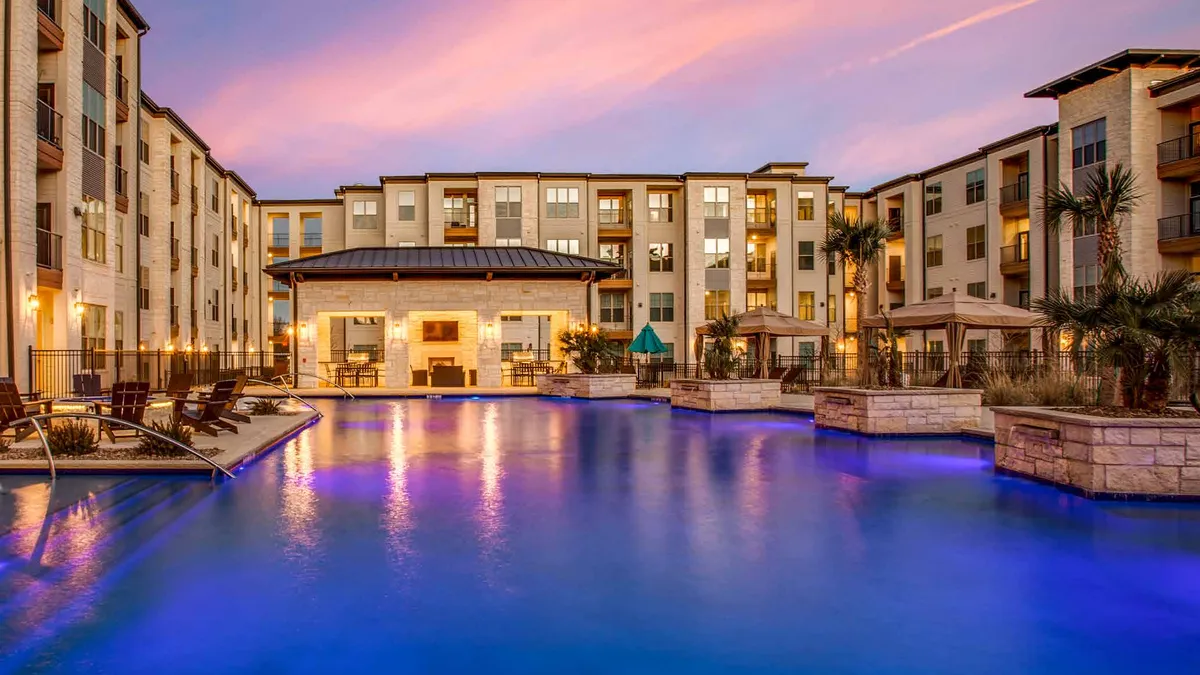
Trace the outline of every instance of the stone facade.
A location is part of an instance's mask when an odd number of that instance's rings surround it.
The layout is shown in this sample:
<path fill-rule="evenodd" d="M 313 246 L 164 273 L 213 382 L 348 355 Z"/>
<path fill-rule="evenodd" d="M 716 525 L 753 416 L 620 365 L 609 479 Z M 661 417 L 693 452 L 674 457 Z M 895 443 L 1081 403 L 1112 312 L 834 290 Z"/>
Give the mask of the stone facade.
<path fill-rule="evenodd" d="M 595 399 L 627 398 L 634 394 L 636 386 L 636 376 L 629 374 L 570 374 L 566 375 L 543 375 L 537 377 L 537 389 L 539 394 L 548 396 Z"/>
<path fill-rule="evenodd" d="M 716 380 L 676 379 L 670 382 L 672 407 L 715 412 L 765 410 L 779 406 L 781 401 L 781 384 L 779 380 L 761 380 L 755 379 L 733 380 Z"/>
<path fill-rule="evenodd" d="M 1091 497 L 1110 495 L 1170 496 L 1200 497 L 1200 419 L 1124 419 L 1102 418 L 1040 408 L 995 408 L 995 467 L 1076 489 Z"/>
<path fill-rule="evenodd" d="M 930 434 L 956 434 L 968 427 L 977 427 L 980 421 L 982 392 L 978 390 L 925 388 L 898 390 L 876 390 L 835 387 L 818 387 L 815 391 L 814 410 L 817 427 L 842 429 L 867 434 L 923 435 Z"/>

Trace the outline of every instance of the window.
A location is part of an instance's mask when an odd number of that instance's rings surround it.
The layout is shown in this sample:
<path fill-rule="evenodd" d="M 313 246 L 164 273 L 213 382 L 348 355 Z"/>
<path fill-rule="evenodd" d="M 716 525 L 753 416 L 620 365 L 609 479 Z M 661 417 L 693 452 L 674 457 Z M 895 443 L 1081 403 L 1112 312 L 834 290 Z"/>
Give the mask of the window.
<path fill-rule="evenodd" d="M 560 188 L 546 188 L 546 218 L 579 218 L 579 188 L 558 187 Z"/>
<path fill-rule="evenodd" d="M 704 215 L 707 218 L 729 218 L 729 211 L 730 187 L 703 187 L 703 193 Z"/>
<path fill-rule="evenodd" d="M 524 319 L 524 315 L 501 315 L 501 322 L 508 322 L 521 323 Z"/>
<path fill-rule="evenodd" d="M 770 294 L 766 291 L 748 291 L 746 295 L 746 309 L 751 310 L 760 307 L 765 307 L 770 309 L 774 309 L 773 304 L 770 299 Z"/>
<path fill-rule="evenodd" d="M 984 169 L 978 169 L 967 173 L 966 181 L 966 204 L 972 204 L 986 200 L 985 187 Z"/>
<path fill-rule="evenodd" d="M 1076 127 L 1072 131 L 1072 162 L 1073 168 L 1079 168 L 1106 161 L 1106 119 L 1101 119 Z"/>
<path fill-rule="evenodd" d="M 84 304 L 80 322 L 81 340 L 81 348 L 85 350 L 103 350 L 107 348 L 106 335 L 106 307 L 92 304 Z"/>
<path fill-rule="evenodd" d="M 115 265 L 117 273 L 124 273 L 124 219 L 118 215 L 115 219 L 115 238 L 114 245 Z"/>
<path fill-rule="evenodd" d="M 1073 236 L 1076 238 L 1095 235 L 1097 232 L 1095 219 L 1084 219 L 1084 220 L 1073 223 Z"/>
<path fill-rule="evenodd" d="M 802 342 L 798 344 L 798 356 L 808 358 L 816 357 L 816 344 L 812 342 Z"/>
<path fill-rule="evenodd" d="M 707 290 L 705 293 L 705 320 L 712 320 L 730 315 L 730 291 L 726 290 Z"/>
<path fill-rule="evenodd" d="M 649 320 L 652 322 L 670 322 L 674 321 L 674 293 L 650 293 L 650 316 Z"/>
<path fill-rule="evenodd" d="M 774 225 L 774 219 L 775 203 L 771 194 L 760 192 L 746 194 L 746 222 L 750 224 L 767 225 Z"/>
<path fill-rule="evenodd" d="M 624 199 L 619 196 L 604 196 L 599 198 L 598 203 L 598 221 L 600 224 L 615 225 L 627 224 L 625 216 Z"/>
<path fill-rule="evenodd" d="M 83 111 L 81 132 L 84 147 L 102 157 L 106 155 L 106 134 L 105 130 L 106 110 L 105 96 L 84 81 L 83 86 Z"/>
<path fill-rule="evenodd" d="M 553 239 L 546 242 L 545 249 L 550 251 L 567 254 L 579 255 L 579 240 L 573 239 Z"/>
<path fill-rule="evenodd" d="M 796 318 L 804 320 L 813 320 L 815 315 L 815 296 L 813 292 L 803 291 L 798 293 L 798 301 Z"/>
<path fill-rule="evenodd" d="M 150 309 L 150 272 L 149 267 L 143 266 L 141 268 L 139 283 L 138 304 L 139 309 L 144 310 Z"/>
<path fill-rule="evenodd" d="M 730 266 L 729 243 L 729 238 L 716 238 L 712 239 L 705 239 L 704 243 L 705 263 L 705 267 L 709 269 L 726 269 Z"/>
<path fill-rule="evenodd" d="M 84 259 L 105 264 L 107 251 L 105 203 L 85 196 L 81 229 L 82 237 L 81 255 Z"/>
<path fill-rule="evenodd" d="M 672 363 L 674 360 L 674 343 L 663 343 L 667 351 L 656 354 L 649 355 L 650 362 L 655 363 Z"/>
<path fill-rule="evenodd" d="M 668 223 L 673 221 L 673 194 L 662 192 L 650 192 L 648 195 L 649 221 L 653 223 Z"/>
<path fill-rule="evenodd" d="M 829 295 L 827 303 L 827 324 L 831 326 L 836 324 L 837 320 L 836 297 L 835 295 Z"/>
<path fill-rule="evenodd" d="M 321 216 L 306 215 L 301 215 L 302 235 L 302 245 L 306 247 L 318 247 L 322 245 L 323 224 L 323 220 Z"/>
<path fill-rule="evenodd" d="M 376 219 L 378 208 L 377 202 L 370 200 L 358 200 L 353 202 L 353 216 L 352 229 L 378 229 L 378 223 Z"/>
<path fill-rule="evenodd" d="M 943 261 L 943 235 L 935 235 L 927 238 L 926 251 L 926 267 L 932 267 L 941 266 Z"/>
<path fill-rule="evenodd" d="M 975 260 L 984 258 L 986 255 L 986 233 L 985 226 L 980 225 L 967 228 L 966 232 L 967 248 L 967 260 Z"/>
<path fill-rule="evenodd" d="M 986 288 L 986 282 L 972 282 L 967 284 L 967 294 L 973 297 L 982 299 L 986 298 L 987 291 Z"/>
<path fill-rule="evenodd" d="M 210 319 L 213 321 L 219 321 L 220 294 L 218 289 L 213 289 L 213 297 L 211 303 Z"/>
<path fill-rule="evenodd" d="M 625 261 L 625 244 L 601 244 L 599 247 L 599 258 L 619 265 L 624 265 Z"/>
<path fill-rule="evenodd" d="M 614 323 L 621 324 L 625 322 L 625 305 L 626 295 L 623 293 L 600 293 L 600 323 Z"/>
<path fill-rule="evenodd" d="M 652 243 L 649 247 L 649 272 L 673 272 L 673 256 L 671 243 Z"/>
<path fill-rule="evenodd" d="M 967 342 L 967 349 L 968 353 L 979 353 L 987 351 L 987 339 L 969 339 Z"/>
<path fill-rule="evenodd" d="M 520 218 L 522 210 L 521 186 L 498 186 L 496 189 L 496 218 Z"/>
<path fill-rule="evenodd" d="M 102 52 L 106 51 L 106 14 L 107 4 L 106 0 L 84 0 L 84 36 L 86 40 Z"/>
<path fill-rule="evenodd" d="M 815 270 L 815 242 L 809 241 L 798 242 L 798 270 Z"/>
<path fill-rule="evenodd" d="M 220 236 L 214 234 L 212 238 L 212 247 L 210 253 L 210 263 L 212 267 L 220 267 Z"/>
<path fill-rule="evenodd" d="M 416 191 L 408 190 L 398 192 L 398 220 L 403 221 L 415 221 L 416 217 L 415 211 L 416 207 Z"/>
<path fill-rule="evenodd" d="M 271 230 L 271 246 L 279 248 L 288 248 L 290 243 L 290 224 L 288 216 L 270 216 Z"/>
<path fill-rule="evenodd" d="M 925 213 L 927 216 L 942 213 L 942 186 L 941 181 L 927 185 L 925 189 Z"/>
<path fill-rule="evenodd" d="M 522 240 L 519 238 L 497 238 L 495 244 L 496 246 L 505 247 L 514 247 L 522 245 Z"/>
<path fill-rule="evenodd" d="M 943 287 L 932 287 L 927 290 L 926 295 L 926 300 L 932 299 L 943 296 Z"/>
<path fill-rule="evenodd" d="M 124 347 L 124 327 L 123 312 L 119 311 L 114 311 L 114 349 L 118 351 L 122 351 Z"/>
<path fill-rule="evenodd" d="M 797 198 L 796 220 L 803 221 L 811 221 L 815 219 L 814 195 L 812 192 L 799 192 Z"/>
<path fill-rule="evenodd" d="M 1094 264 L 1082 265 L 1074 267 L 1074 299 L 1081 299 L 1086 297 L 1093 296 L 1096 292 L 1098 284 L 1098 265 Z"/>
<path fill-rule="evenodd" d="M 380 321 L 380 317 L 352 317 L 352 325 L 357 326 L 376 326 L 381 325 Z"/>
<path fill-rule="evenodd" d="M 220 192 L 219 183 L 217 179 L 213 178 L 210 185 L 210 202 L 209 207 L 212 212 L 219 212 Z"/>
<path fill-rule="evenodd" d="M 927 351 L 931 353 L 943 353 L 945 350 L 944 346 L 944 342 L 940 340 L 930 340 L 927 344 Z"/>

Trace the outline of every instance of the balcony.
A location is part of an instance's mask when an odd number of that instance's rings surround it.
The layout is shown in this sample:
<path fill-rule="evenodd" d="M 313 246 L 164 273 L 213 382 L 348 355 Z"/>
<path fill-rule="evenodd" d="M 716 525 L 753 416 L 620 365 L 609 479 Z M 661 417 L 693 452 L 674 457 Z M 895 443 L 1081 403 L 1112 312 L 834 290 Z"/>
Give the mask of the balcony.
<path fill-rule="evenodd" d="M 310 255 L 320 253 L 322 246 L 322 232 L 306 232 L 302 234 L 301 250 L 301 255 Z"/>
<path fill-rule="evenodd" d="M 1184 179 L 1200 175 L 1200 128 L 1188 135 L 1158 144 L 1158 166 L 1157 171 L 1159 179 Z"/>
<path fill-rule="evenodd" d="M 287 232 L 273 232 L 272 234 L 270 247 L 273 249 L 283 249 L 282 253 L 286 255 L 290 246 L 290 234 Z"/>
<path fill-rule="evenodd" d="M 64 32 L 59 17 L 60 8 L 59 4 L 60 0 L 38 0 L 38 51 L 61 51 L 64 47 Z"/>
<path fill-rule="evenodd" d="M 1158 246 L 1160 253 L 1188 253 L 1200 251 L 1200 213 L 1191 213 L 1159 219 L 1158 224 L 1159 229 Z"/>
<path fill-rule="evenodd" d="M 1021 174 L 1016 183 L 1003 186 L 1000 191 L 1000 211 L 1002 215 L 1014 217 L 1025 216 L 1029 214 L 1029 191 L 1028 174 Z"/>
<path fill-rule="evenodd" d="M 473 216 L 468 220 L 465 212 L 457 212 L 452 215 L 448 209 L 446 213 L 446 219 L 444 233 L 444 240 L 448 242 L 465 243 L 478 241 L 478 229 Z"/>
<path fill-rule="evenodd" d="M 855 317 L 846 317 L 844 321 L 844 332 L 847 334 L 854 334 L 858 332 L 858 319 Z"/>
<path fill-rule="evenodd" d="M 748 258 L 746 275 L 747 281 L 747 288 L 757 290 L 772 289 L 776 287 L 777 274 L 775 261 L 767 258 L 756 258 Z"/>
<path fill-rule="evenodd" d="M 886 287 L 888 291 L 901 292 L 905 291 L 906 281 L 906 272 L 904 264 L 888 263 L 887 269 Z"/>
<path fill-rule="evenodd" d="M 199 252 L 197 248 L 193 247 L 191 250 L 191 276 L 194 278 L 198 277 L 199 273 Z"/>
<path fill-rule="evenodd" d="M 753 231 L 767 231 L 775 229 L 777 218 L 775 208 L 748 208 L 746 214 L 746 229 Z"/>
<path fill-rule="evenodd" d="M 238 220 L 236 216 L 231 219 L 231 241 L 237 241 L 239 232 Z"/>
<path fill-rule="evenodd" d="M 600 210 L 599 214 L 598 231 L 598 239 L 602 241 L 624 241 L 632 238 L 632 214 L 622 210 Z"/>
<path fill-rule="evenodd" d="M 39 228 L 36 230 L 37 240 L 36 262 L 37 266 L 37 286 L 61 290 L 62 286 L 63 267 L 62 252 L 62 235 Z"/>
<path fill-rule="evenodd" d="M 178 271 L 180 267 L 180 239 L 172 237 L 170 241 L 170 265 L 172 271 Z"/>
<path fill-rule="evenodd" d="M 129 117 L 128 96 L 129 82 L 119 70 L 116 74 L 115 90 L 116 118 L 118 123 L 122 123 L 127 122 Z"/>
<path fill-rule="evenodd" d="M 1029 275 L 1029 262 L 1030 258 L 1029 243 L 1029 231 L 1018 232 L 1016 244 L 1000 247 L 1000 273 L 1005 276 L 1024 277 Z"/>
<path fill-rule="evenodd" d="M 170 177 L 171 205 L 177 205 L 180 200 L 180 175 L 176 170 L 171 170 Z"/>
<path fill-rule="evenodd" d="M 190 202 L 192 215 L 198 215 L 200 210 L 200 203 L 198 186 L 192 184 L 191 189 L 191 198 Z"/>
<path fill-rule="evenodd" d="M 115 167 L 115 191 L 116 195 L 115 204 L 117 210 L 122 213 L 128 213 L 129 204 L 128 195 L 128 171 L 119 165 Z"/>
<path fill-rule="evenodd" d="M 237 291 L 239 287 L 238 285 L 239 281 L 239 275 L 235 267 L 231 272 L 231 291 Z"/>
<path fill-rule="evenodd" d="M 632 340 L 633 336 L 632 315 L 626 307 L 625 309 L 618 312 L 614 312 L 615 316 L 610 316 L 608 321 L 603 320 L 606 318 L 602 314 L 599 323 L 600 328 L 606 332 L 609 339 L 621 341 L 627 341 Z"/>
<path fill-rule="evenodd" d="M 248 248 L 249 244 L 249 236 L 248 225 L 245 223 L 243 223 L 242 230 L 242 236 L 243 248 Z"/>
<path fill-rule="evenodd" d="M 1030 290 L 1026 289 L 1018 290 L 1017 302 L 1017 306 L 1023 309 L 1029 310 L 1031 297 L 1030 294 Z"/>
<path fill-rule="evenodd" d="M 888 238 L 890 240 L 903 239 L 906 224 L 901 217 L 895 216 L 889 218 L 885 221 L 889 231 Z"/>
<path fill-rule="evenodd" d="M 170 323 L 174 337 L 177 337 L 177 334 L 180 323 L 179 318 L 180 313 L 178 305 L 170 305 Z"/>
<path fill-rule="evenodd" d="M 632 256 L 626 252 L 625 258 L 605 261 L 622 266 L 622 270 L 618 272 L 611 277 L 598 282 L 597 287 L 604 290 L 627 290 L 633 288 Z"/>
<path fill-rule="evenodd" d="M 249 287 L 248 272 L 243 270 L 242 280 L 243 294 L 248 296 Z"/>
<path fill-rule="evenodd" d="M 63 169 L 63 159 L 62 140 L 63 120 L 62 115 L 46 102 L 39 100 L 37 104 L 37 167 L 39 171 L 58 171 Z"/>
<path fill-rule="evenodd" d="M 271 337 L 281 337 L 287 335 L 288 328 L 290 324 L 285 320 L 273 320 L 271 323 Z"/>

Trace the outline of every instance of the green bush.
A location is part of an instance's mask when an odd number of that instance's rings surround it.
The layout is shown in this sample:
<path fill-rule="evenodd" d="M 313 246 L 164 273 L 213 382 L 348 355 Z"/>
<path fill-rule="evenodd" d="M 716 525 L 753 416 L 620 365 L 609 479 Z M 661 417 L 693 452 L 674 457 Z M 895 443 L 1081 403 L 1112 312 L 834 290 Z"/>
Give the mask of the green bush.
<path fill-rule="evenodd" d="M 738 329 L 739 321 L 737 317 L 723 316 L 712 321 L 707 325 L 708 336 L 711 340 L 706 348 L 704 365 L 709 378 L 716 380 L 728 380 L 733 378 L 738 365 L 738 359 L 733 346 L 733 341 L 738 335 Z"/>
<path fill-rule="evenodd" d="M 1088 405 L 1094 403 L 1094 397 L 1081 380 L 1060 372 L 1050 371 L 1015 377 L 1003 371 L 990 371 L 983 378 L 983 404 L 989 406 L 1069 406 Z"/>
<path fill-rule="evenodd" d="M 252 401 L 249 408 L 249 414 L 253 416 L 268 416 L 281 414 L 282 401 L 275 399 L 260 398 Z"/>
<path fill-rule="evenodd" d="M 573 364 L 582 374 L 615 373 L 621 356 L 620 344 L 610 341 L 605 330 L 595 328 L 591 329 L 580 328 L 563 330 L 558 337 L 564 351 Z"/>
<path fill-rule="evenodd" d="M 86 423 L 80 420 L 56 420 L 54 424 L 46 430 L 47 441 L 53 454 L 57 456 L 84 456 L 92 454 L 99 450 L 99 443 L 95 431 Z"/>
<path fill-rule="evenodd" d="M 145 435 L 141 439 L 137 447 L 140 454 L 153 457 L 172 457 L 191 456 L 187 452 L 174 445 L 149 435 Z M 173 421 L 165 423 L 155 422 L 151 424 L 151 429 L 189 447 L 194 447 L 193 434 L 192 429 L 178 422 Z"/>

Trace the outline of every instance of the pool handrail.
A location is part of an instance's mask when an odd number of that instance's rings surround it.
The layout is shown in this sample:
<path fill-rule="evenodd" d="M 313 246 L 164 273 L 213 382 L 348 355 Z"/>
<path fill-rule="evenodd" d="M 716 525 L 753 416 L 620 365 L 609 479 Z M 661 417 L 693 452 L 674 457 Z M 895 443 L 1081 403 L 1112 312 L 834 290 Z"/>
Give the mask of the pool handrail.
<path fill-rule="evenodd" d="M 323 413 L 308 401 L 288 390 L 280 387 L 270 382 L 252 378 L 248 378 L 246 382 L 267 386 L 272 388 L 286 395 L 288 398 L 297 400 L 317 413 L 318 417 L 323 417 Z"/>
<path fill-rule="evenodd" d="M 212 467 L 214 479 L 218 471 L 230 478 L 236 477 L 231 472 L 193 448 L 186 445 L 159 432 L 137 423 L 110 416 L 93 413 L 79 412 L 61 412 L 33 415 L 13 422 L 14 426 L 20 424 L 29 423 L 34 426 L 42 442 L 47 457 L 51 479 L 57 479 L 56 465 L 49 444 L 41 424 L 42 421 L 64 418 L 73 418 L 92 419 L 117 424 L 131 428 L 176 446 L 193 455 Z"/>
<path fill-rule="evenodd" d="M 306 376 L 315 378 L 325 383 L 337 388 L 343 392 L 344 397 L 348 397 L 353 401 L 356 397 L 342 386 L 328 379 L 313 373 L 308 373 L 292 372 L 274 376 L 271 381 L 279 380 L 284 384 L 285 388 L 288 387 L 286 378 L 291 377 Z"/>

